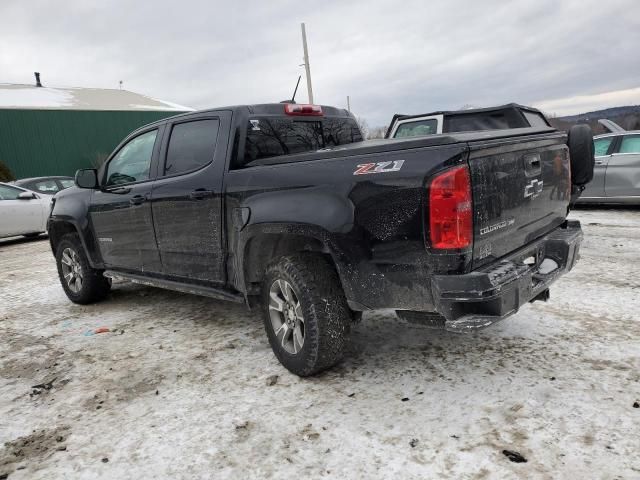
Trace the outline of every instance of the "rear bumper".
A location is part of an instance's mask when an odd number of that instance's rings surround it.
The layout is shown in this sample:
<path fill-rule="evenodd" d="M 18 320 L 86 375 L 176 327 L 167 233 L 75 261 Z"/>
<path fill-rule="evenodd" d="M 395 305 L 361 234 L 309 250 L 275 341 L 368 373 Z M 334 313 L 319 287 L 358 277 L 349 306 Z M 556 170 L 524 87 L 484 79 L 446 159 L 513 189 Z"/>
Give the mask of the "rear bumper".
<path fill-rule="evenodd" d="M 437 275 L 432 278 L 431 288 L 435 307 L 446 319 L 445 327 L 449 330 L 459 332 L 484 328 L 517 312 L 522 305 L 530 301 L 548 299 L 548 287 L 559 277 L 572 269 L 578 257 L 579 248 L 583 238 L 581 227 L 579 221 L 568 221 L 562 226 L 523 248 L 477 271 L 462 275 Z"/>

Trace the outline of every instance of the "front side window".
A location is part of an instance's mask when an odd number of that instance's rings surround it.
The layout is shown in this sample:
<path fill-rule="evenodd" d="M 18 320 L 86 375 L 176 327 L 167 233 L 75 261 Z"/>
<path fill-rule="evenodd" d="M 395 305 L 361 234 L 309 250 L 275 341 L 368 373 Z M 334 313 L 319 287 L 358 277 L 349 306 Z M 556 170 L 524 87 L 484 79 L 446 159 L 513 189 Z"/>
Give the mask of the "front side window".
<path fill-rule="evenodd" d="M 118 185 L 148 180 L 151 161 L 154 146 L 158 131 L 152 130 L 136 137 L 123 146 L 109 163 L 106 178 L 106 186 Z"/>
<path fill-rule="evenodd" d="M 605 138 L 595 139 L 594 144 L 595 156 L 606 156 L 610 146 L 614 138 L 615 137 L 607 137 Z"/>
<path fill-rule="evenodd" d="M 39 181 L 29 185 L 29 189 L 48 195 L 52 195 L 58 192 L 59 188 L 55 180 L 42 180 L 44 181 Z"/>
<path fill-rule="evenodd" d="M 62 186 L 63 189 L 69 188 L 75 185 L 75 181 L 71 179 L 61 179 L 59 181 Z"/>
<path fill-rule="evenodd" d="M 619 153 L 640 153 L 640 135 L 628 135 L 623 137 Z"/>
<path fill-rule="evenodd" d="M 362 141 L 362 135 L 356 122 L 351 118 L 325 118 L 321 120 L 303 120 L 284 118 L 269 118 L 264 117 L 249 119 L 245 148 L 245 164 L 261 159 L 286 155 L 309 152 L 322 149 Z"/>
<path fill-rule="evenodd" d="M 404 122 L 399 125 L 394 135 L 394 138 L 403 138 L 437 134 L 438 120 L 436 119 L 427 119 L 410 122 Z"/>
<path fill-rule="evenodd" d="M 164 175 L 171 175 L 196 170 L 206 165 L 212 161 L 214 154 L 219 127 L 219 120 L 215 119 L 207 119 L 177 124 L 173 126 L 168 147 L 164 171 Z"/>
<path fill-rule="evenodd" d="M 0 185 L 0 200 L 17 200 L 19 195 L 24 191 L 19 189 L 4 185 Z"/>

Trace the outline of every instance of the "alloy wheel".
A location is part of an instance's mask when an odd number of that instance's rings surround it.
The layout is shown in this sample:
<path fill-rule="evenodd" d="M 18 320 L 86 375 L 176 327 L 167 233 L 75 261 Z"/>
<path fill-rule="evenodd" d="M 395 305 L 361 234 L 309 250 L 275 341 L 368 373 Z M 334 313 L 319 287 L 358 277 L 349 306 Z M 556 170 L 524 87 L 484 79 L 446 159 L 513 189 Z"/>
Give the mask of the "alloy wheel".
<path fill-rule="evenodd" d="M 304 344 L 305 332 L 304 318 L 302 314 L 302 308 L 299 299 L 291 285 L 286 280 L 274 280 L 270 288 L 269 295 L 269 312 L 271 323 L 278 341 L 284 350 L 290 354 L 296 355 L 302 348 Z"/>
<path fill-rule="evenodd" d="M 68 287 L 72 292 L 77 293 L 81 291 L 83 282 L 83 271 L 78 254 L 71 248 L 65 248 L 62 253 L 61 262 L 62 272 Z"/>

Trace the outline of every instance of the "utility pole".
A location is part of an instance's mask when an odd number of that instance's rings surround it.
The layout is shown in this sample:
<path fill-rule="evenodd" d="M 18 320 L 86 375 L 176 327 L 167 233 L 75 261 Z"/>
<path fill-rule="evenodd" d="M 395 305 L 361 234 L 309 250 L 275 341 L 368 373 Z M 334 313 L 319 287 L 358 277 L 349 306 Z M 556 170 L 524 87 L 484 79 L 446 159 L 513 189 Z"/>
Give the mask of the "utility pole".
<path fill-rule="evenodd" d="M 350 98 L 347 94 L 347 109 L 350 113 L 351 112 L 350 107 Z"/>
<path fill-rule="evenodd" d="M 306 73 L 306 77 L 308 93 L 308 100 L 310 104 L 314 104 L 311 78 L 310 67 L 308 51 L 306 35 L 305 24 L 301 23 L 302 38 L 303 44 L 304 58 L 304 62 Z"/>

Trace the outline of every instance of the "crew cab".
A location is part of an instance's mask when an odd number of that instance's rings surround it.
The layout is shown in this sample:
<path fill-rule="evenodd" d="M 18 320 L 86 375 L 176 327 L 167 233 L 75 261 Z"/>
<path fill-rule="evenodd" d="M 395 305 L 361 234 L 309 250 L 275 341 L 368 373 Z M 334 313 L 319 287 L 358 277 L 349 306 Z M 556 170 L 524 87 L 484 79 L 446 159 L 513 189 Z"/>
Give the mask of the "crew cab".
<path fill-rule="evenodd" d="M 593 170 L 590 130 L 569 135 L 574 147 L 567 147 L 567 135 L 546 125 L 499 130 L 435 135 L 417 138 L 365 141 L 351 113 L 327 106 L 286 103 L 228 107 L 178 115 L 140 128 L 122 142 L 99 170 L 87 169 L 76 172 L 76 186 L 57 194 L 49 222 L 49 235 L 63 290 L 74 303 L 90 303 L 107 297 L 112 277 L 261 307 L 267 336 L 277 358 L 289 370 L 304 377 L 336 364 L 343 355 L 351 323 L 368 310 L 396 309 L 402 317 L 455 331 L 467 331 L 486 326 L 516 312 L 525 302 L 548 298 L 549 285 L 574 266 L 582 238 L 580 223 L 566 219 L 573 197 L 571 178 L 584 178 L 589 164 Z"/>

